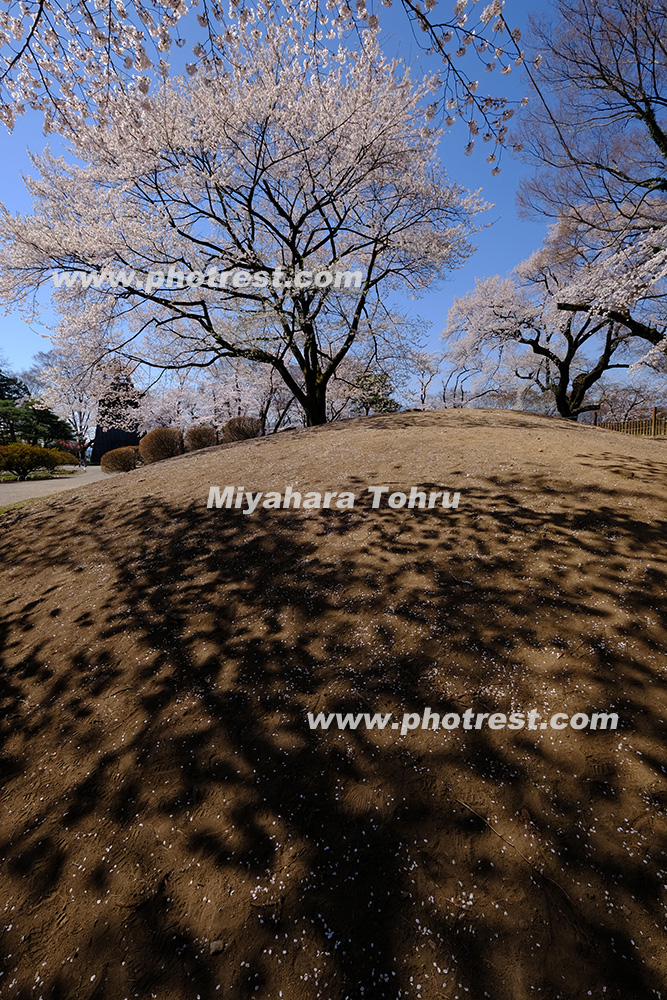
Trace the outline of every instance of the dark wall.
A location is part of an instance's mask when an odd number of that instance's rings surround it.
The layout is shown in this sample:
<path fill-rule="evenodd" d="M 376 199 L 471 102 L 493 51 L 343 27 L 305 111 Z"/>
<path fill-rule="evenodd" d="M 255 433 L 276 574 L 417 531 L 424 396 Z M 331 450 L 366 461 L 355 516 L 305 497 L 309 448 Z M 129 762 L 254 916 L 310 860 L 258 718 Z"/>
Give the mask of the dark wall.
<path fill-rule="evenodd" d="M 95 434 L 90 462 L 94 465 L 98 465 L 103 455 L 107 452 L 117 448 L 134 445 L 138 445 L 140 438 L 138 433 L 115 429 L 102 430 L 98 424 Z"/>

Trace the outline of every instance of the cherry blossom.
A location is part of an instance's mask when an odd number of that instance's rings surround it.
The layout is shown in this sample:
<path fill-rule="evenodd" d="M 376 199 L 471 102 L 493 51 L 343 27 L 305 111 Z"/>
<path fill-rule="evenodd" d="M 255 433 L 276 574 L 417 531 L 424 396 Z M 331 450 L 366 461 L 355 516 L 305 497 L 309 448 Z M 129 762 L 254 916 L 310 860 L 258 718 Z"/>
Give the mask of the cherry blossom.
<path fill-rule="evenodd" d="M 546 243 L 507 278 L 495 277 L 477 281 L 474 291 L 454 301 L 444 335 L 448 342 L 447 360 L 456 390 L 467 382 L 467 400 L 507 390 L 508 382 L 523 381 L 553 399 L 560 415 L 575 421 L 580 414 L 600 408 L 600 400 L 590 401 L 590 392 L 601 389 L 608 371 L 659 368 L 659 357 L 665 361 L 667 320 L 662 303 L 667 273 L 667 253 L 662 230 L 647 233 L 643 239 L 630 238 L 626 244 L 587 246 L 578 239 L 580 234 L 571 217 L 563 217 L 552 229 Z"/>
<path fill-rule="evenodd" d="M 323 52 L 336 44 L 354 49 L 374 44 L 382 31 L 383 16 L 359 1 L 351 7 L 343 0 L 295 3 L 290 0 L 249 0 L 241 3 L 210 0 L 198 14 L 199 0 L 114 1 L 111 6 L 95 0 L 83 0 L 75 6 L 56 0 L 5 0 L 0 15 L 0 117 L 11 130 L 17 117 L 29 108 L 43 110 L 46 130 L 70 130 L 79 120 L 103 110 L 110 95 L 136 88 L 147 95 L 152 83 L 169 75 L 168 52 L 187 44 L 196 60 L 188 64 L 187 72 L 196 72 L 198 66 L 217 76 L 225 73 L 240 36 L 246 35 L 254 41 L 281 42 L 286 52 L 293 43 L 306 44 L 312 52 Z M 524 61 L 524 51 L 519 48 L 520 32 L 506 23 L 501 2 L 494 0 L 476 18 L 472 0 L 458 0 L 446 14 L 436 10 L 435 0 L 426 0 L 424 7 L 409 0 L 401 0 L 407 23 L 415 27 L 436 73 L 438 101 L 457 109 L 462 118 L 469 118 L 469 106 L 473 106 L 490 134 L 502 145 L 506 138 L 505 116 L 513 110 L 505 96 L 477 95 L 476 69 L 489 72 L 498 63 L 503 74 Z M 489 47 L 500 53 L 494 61 L 486 58 Z"/>
<path fill-rule="evenodd" d="M 32 215 L 15 216 L 3 208 L 0 292 L 7 303 L 30 307 L 35 290 L 49 284 L 53 269 L 89 273 L 122 268 L 140 275 L 171 267 L 203 275 L 213 266 L 221 271 L 239 267 L 253 274 L 275 271 L 363 271 L 363 288 L 210 287 L 197 281 L 184 288 L 73 287 L 53 289 L 53 300 L 64 316 L 61 340 L 75 342 L 93 366 L 109 355 L 167 370 L 210 366 L 217 358 L 241 358 L 272 367 L 314 424 L 325 420 L 327 387 L 359 336 L 374 336 L 376 312 L 388 290 L 400 288 L 416 295 L 466 261 L 472 252 L 473 218 L 485 205 L 447 178 L 437 162 L 441 131 L 425 123 L 424 100 L 434 87 L 430 77 L 416 84 L 402 65 L 382 59 L 372 38 L 361 52 L 313 53 L 302 37 L 286 44 L 284 25 L 267 25 L 272 40 L 259 45 L 252 37 L 252 18 L 243 25 L 235 21 L 234 55 L 221 76 L 199 66 L 191 77 L 163 81 L 160 90 L 146 97 L 137 85 L 125 95 L 110 96 L 95 121 L 82 122 L 68 134 L 71 163 L 48 152 L 32 158 L 37 174 L 27 181 L 35 205 Z"/>

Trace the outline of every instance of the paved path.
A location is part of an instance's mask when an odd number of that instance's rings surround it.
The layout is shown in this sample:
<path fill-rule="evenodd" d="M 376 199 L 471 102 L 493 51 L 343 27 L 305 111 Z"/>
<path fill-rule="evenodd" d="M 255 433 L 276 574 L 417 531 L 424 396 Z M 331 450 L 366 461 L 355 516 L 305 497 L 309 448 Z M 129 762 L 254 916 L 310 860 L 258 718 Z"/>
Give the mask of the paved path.
<path fill-rule="evenodd" d="M 21 482 L 0 483 L 0 507 L 28 499 L 42 497 L 92 483 L 108 477 L 101 470 L 99 466 L 90 466 L 83 472 L 79 472 L 62 479 L 36 480 Z"/>

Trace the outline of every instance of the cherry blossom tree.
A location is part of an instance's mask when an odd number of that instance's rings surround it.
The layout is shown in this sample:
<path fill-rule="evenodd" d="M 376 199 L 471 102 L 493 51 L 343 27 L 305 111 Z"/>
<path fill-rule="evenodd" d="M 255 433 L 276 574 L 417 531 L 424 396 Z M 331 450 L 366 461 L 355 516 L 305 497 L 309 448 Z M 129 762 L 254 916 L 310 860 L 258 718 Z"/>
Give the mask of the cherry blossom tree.
<path fill-rule="evenodd" d="M 667 376 L 656 373 L 645 373 L 643 377 L 635 379 L 629 384 L 613 381 L 609 381 L 600 387 L 600 407 L 598 415 L 600 421 L 622 421 L 650 417 L 654 406 L 664 401 L 667 387 Z"/>
<path fill-rule="evenodd" d="M 213 425 L 214 401 L 206 391 L 204 386 L 188 384 L 187 373 L 176 372 L 167 384 L 159 384 L 141 393 L 137 417 L 138 432 L 142 434 L 163 427 L 176 427 L 182 430 L 189 426 L 201 423 Z"/>
<path fill-rule="evenodd" d="M 499 392 L 511 377 L 552 398 L 561 417 L 576 421 L 581 414 L 600 408 L 600 399 L 590 402 L 590 394 L 612 369 L 634 370 L 646 360 L 646 345 L 653 345 L 649 354 L 664 352 L 667 318 L 663 313 L 664 279 L 667 272 L 667 251 L 652 238 L 606 253 L 585 251 L 572 236 L 568 220 L 554 227 L 544 246 L 506 278 L 496 277 L 477 282 L 474 291 L 454 301 L 444 335 L 449 343 L 447 357 L 459 388 L 467 381 L 478 399 Z"/>
<path fill-rule="evenodd" d="M 161 427 L 175 426 L 184 431 L 190 426 L 198 424 L 210 425 L 220 432 L 232 417 L 245 416 L 259 418 L 265 432 L 277 431 L 295 409 L 295 400 L 271 368 L 256 365 L 243 359 L 226 359 L 206 369 L 182 370 L 167 373 L 157 381 L 146 378 L 147 384 L 139 396 L 138 429 L 142 433 Z"/>
<path fill-rule="evenodd" d="M 415 85 L 404 68 L 381 58 L 372 40 L 359 52 L 318 53 L 316 60 L 294 26 L 290 46 L 281 31 L 264 41 L 249 19 L 237 31 L 224 75 L 195 70 L 191 77 L 165 81 L 150 98 L 137 86 L 121 97 L 110 97 L 97 119 L 71 131 L 71 163 L 47 153 L 32 158 L 40 176 L 27 182 L 35 205 L 32 216 L 15 216 L 2 208 L 1 292 L 6 302 L 26 304 L 57 268 L 99 279 L 88 288 L 77 282 L 57 289 L 53 298 L 65 317 L 60 342 L 75 341 L 92 366 L 110 355 L 168 370 L 208 366 L 221 358 L 241 358 L 273 368 L 303 409 L 310 425 L 325 422 L 327 386 L 359 337 L 374 337 L 374 315 L 382 294 L 398 288 L 417 294 L 464 262 L 472 252 L 473 216 L 485 206 L 446 177 L 436 161 L 441 132 L 429 124 L 423 102 L 438 84 L 432 78 Z M 324 280 L 317 279 L 324 271 L 351 274 L 361 272 L 361 287 Z M 247 271 L 245 284 L 209 277 L 236 268 Z M 314 285 L 299 288 L 295 274 L 307 270 L 317 277 Z M 169 267 L 191 274 L 184 287 L 168 278 Z M 120 269 L 126 282 L 100 280 Z M 262 278 L 280 267 L 284 282 Z M 152 282 L 157 271 L 168 279 Z"/>
<path fill-rule="evenodd" d="M 140 85 L 145 92 L 168 69 L 165 60 L 173 47 L 189 47 L 195 60 L 188 68 L 201 67 L 214 75 L 226 72 L 230 47 L 237 29 L 250 23 L 259 37 L 269 27 L 287 37 L 296 30 L 301 31 L 314 53 L 341 39 L 350 47 L 379 35 L 384 15 L 368 8 L 364 0 L 358 0 L 351 6 L 344 0 L 293 2 L 289 0 L 230 0 L 229 4 L 208 0 L 196 14 L 199 0 L 114 0 L 107 5 L 94 0 L 82 0 L 74 6 L 58 0 L 4 0 L 0 14 L 0 118 L 12 129 L 16 117 L 32 107 L 44 111 L 46 129 L 70 131 L 82 119 L 103 109 L 110 94 Z M 498 146 L 507 140 L 507 124 L 514 110 L 506 96 L 480 93 L 478 76 L 482 72 L 507 74 L 526 60 L 519 29 L 508 26 L 503 13 L 504 0 L 492 0 L 475 14 L 475 0 L 458 0 L 446 12 L 433 1 L 400 0 L 407 24 L 439 73 L 437 100 L 450 120 L 463 119 L 469 132 L 469 151 L 478 135 Z M 390 7 L 393 0 L 382 0 L 383 7 Z M 488 157 L 495 164 L 494 151 Z"/>
<path fill-rule="evenodd" d="M 231 418 L 243 416 L 255 417 L 260 420 L 264 433 L 277 431 L 294 417 L 299 420 L 295 413 L 298 409 L 295 399 L 282 380 L 271 366 L 258 365 L 243 359 L 224 359 L 202 372 L 205 390 L 213 400 L 210 422 L 220 431 Z"/>
<path fill-rule="evenodd" d="M 422 408 L 426 407 L 427 402 L 432 394 L 429 391 L 436 378 L 441 373 L 442 356 L 438 353 L 421 349 L 417 349 L 409 352 L 407 360 L 417 387 L 410 395 L 416 398 Z"/>
<path fill-rule="evenodd" d="M 52 350 L 46 352 L 38 352 L 33 359 L 33 363 L 30 369 L 21 374 L 29 386 L 32 394 L 38 397 L 55 413 L 70 424 L 73 432 L 73 438 L 81 462 L 85 461 L 86 450 L 92 440 L 97 420 L 98 398 L 90 378 L 85 378 L 74 363 L 65 353 Z"/>
<path fill-rule="evenodd" d="M 440 392 L 437 405 L 446 408 L 457 408 L 487 406 L 493 408 L 523 408 L 526 385 L 523 381 L 518 382 L 517 369 L 521 361 L 516 345 L 505 345 L 502 351 L 482 350 L 467 338 L 459 340 L 452 339 L 442 359 L 443 376 L 440 383 Z"/>
<path fill-rule="evenodd" d="M 151 379 L 149 369 L 142 375 L 139 368 L 134 371 L 135 384 L 143 386 L 139 403 L 139 428 L 142 433 L 160 426 L 176 426 L 184 430 L 192 423 L 207 423 L 220 431 L 231 418 L 239 416 L 257 417 L 266 433 L 275 432 L 287 424 L 306 424 L 306 416 L 294 397 L 272 367 L 237 358 L 220 360 L 209 367 L 163 373 L 157 382 Z M 351 417 L 358 413 L 359 383 L 368 377 L 390 383 L 400 403 L 409 403 L 415 394 L 414 381 L 419 381 L 421 394 L 438 372 L 436 356 L 422 350 L 425 327 L 423 322 L 389 310 L 380 302 L 375 309 L 372 336 L 366 326 L 330 381 L 327 394 L 327 421 Z M 294 366 L 294 379 L 300 379 L 298 368 Z"/>

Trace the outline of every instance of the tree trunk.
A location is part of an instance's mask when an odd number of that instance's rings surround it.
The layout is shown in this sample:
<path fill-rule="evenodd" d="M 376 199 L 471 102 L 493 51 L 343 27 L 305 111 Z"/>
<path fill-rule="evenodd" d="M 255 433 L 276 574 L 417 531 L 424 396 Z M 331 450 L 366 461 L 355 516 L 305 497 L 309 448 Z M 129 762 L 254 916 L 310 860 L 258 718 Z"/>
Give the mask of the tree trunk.
<path fill-rule="evenodd" d="M 318 386 L 311 392 L 307 392 L 306 404 L 304 408 L 306 413 L 307 426 L 319 426 L 327 423 L 326 408 L 326 390 Z"/>
<path fill-rule="evenodd" d="M 573 412 L 570 402 L 569 396 L 565 393 L 558 392 L 554 394 L 555 396 L 555 400 L 558 412 L 562 418 L 576 422 L 578 419 L 578 414 Z"/>
<path fill-rule="evenodd" d="M 568 393 L 569 377 L 569 365 L 564 372 L 561 370 L 558 384 L 554 393 L 554 398 L 559 415 L 565 419 L 576 422 L 578 419 L 578 414 L 573 408 L 571 404 L 571 393 Z"/>

